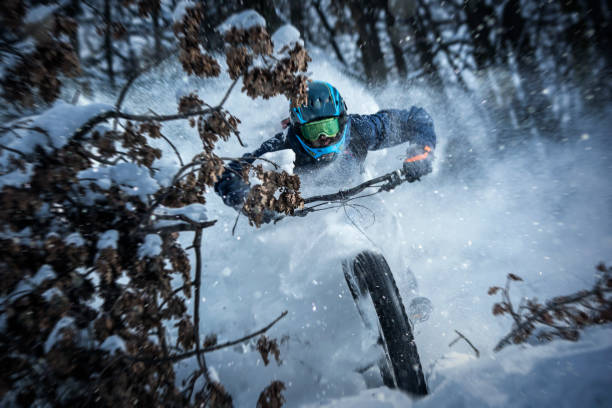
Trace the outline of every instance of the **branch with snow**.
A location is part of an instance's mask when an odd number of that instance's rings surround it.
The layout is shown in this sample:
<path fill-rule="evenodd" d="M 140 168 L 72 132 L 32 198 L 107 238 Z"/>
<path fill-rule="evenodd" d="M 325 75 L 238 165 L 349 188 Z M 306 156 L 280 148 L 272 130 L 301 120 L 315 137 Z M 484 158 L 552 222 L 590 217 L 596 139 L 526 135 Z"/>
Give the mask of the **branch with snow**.
<path fill-rule="evenodd" d="M 504 288 L 495 286 L 490 288 L 488 292 L 491 296 L 501 291 L 502 301 L 493 306 L 493 315 L 510 315 L 514 322 L 512 330 L 498 342 L 494 350 L 499 351 L 511 344 L 520 344 L 534 337 L 538 341 L 549 341 L 556 337 L 576 342 L 580 337 L 580 331 L 588 326 L 606 324 L 612 322 L 612 267 L 606 267 L 603 263 L 597 266 L 598 275 L 595 285 L 591 290 L 583 290 L 570 295 L 556 297 L 542 304 L 535 299 L 523 299 L 519 307 L 514 307 L 510 299 L 510 283 L 516 281 L 523 281 L 518 275 L 509 274 Z"/>
<path fill-rule="evenodd" d="M 229 67 L 230 72 L 239 72 L 217 105 L 212 107 L 193 94 L 180 99 L 177 113 L 159 115 L 126 113 L 118 109 L 130 84 L 123 89 L 115 106 L 96 104 L 76 106 L 59 101 L 40 114 L 16 120 L 0 128 L 0 189 L 4 205 L 0 217 L 4 230 L 0 232 L 0 266 L 4 272 L 1 287 L 0 361 L 10 361 L 15 372 L 0 375 L 0 381 L 11 391 L 0 397 L 0 406 L 17 399 L 37 405 L 55 405 L 67 397 L 75 405 L 113 405 L 113 396 L 120 396 L 122 402 L 166 406 L 190 406 L 198 378 L 205 378 L 201 393 L 228 397 L 206 366 L 205 353 L 244 341 L 271 328 L 286 312 L 264 328 L 244 338 L 218 345 L 211 335 L 201 341 L 200 298 L 204 260 L 201 251 L 203 231 L 217 222 L 206 217 L 205 196 L 224 173 L 224 159 L 213 154 L 217 143 L 238 135 L 238 120 L 223 108 L 241 76 L 245 92 L 254 97 L 284 94 L 296 100 L 304 98 L 305 70 L 308 57 L 300 44 L 293 42 L 274 55 L 268 33 L 259 25 L 246 30 L 233 27 L 227 40 L 229 49 L 244 49 L 267 60 L 255 67 L 253 57 L 238 67 Z M 219 65 L 210 55 L 201 53 L 200 40 L 196 34 L 204 12 L 200 3 L 187 8 L 174 28 L 180 43 L 179 59 L 188 73 L 207 77 L 216 76 Z M 174 145 L 163 135 L 162 122 L 185 120 L 196 126 L 204 151 L 185 164 Z M 186 390 L 178 390 L 173 364 L 190 356 L 198 357 Z M 292 186 L 292 193 L 300 187 L 297 177 L 261 171 L 262 178 Z M 175 151 L 178 159 L 170 165 L 161 150 L 152 146 L 152 139 L 165 139 Z M 179 241 L 179 232 L 195 232 L 192 247 L 183 249 Z M 290 212 L 296 205 L 285 192 L 282 206 Z M 146 12 L 155 12 L 155 4 L 142 4 Z M 187 252 L 193 248 L 195 261 L 193 266 Z M 189 309 L 186 301 L 194 295 L 195 300 Z M 115 127 L 105 123 L 114 118 Z M 176 344 L 169 344 L 169 338 L 176 338 Z"/>

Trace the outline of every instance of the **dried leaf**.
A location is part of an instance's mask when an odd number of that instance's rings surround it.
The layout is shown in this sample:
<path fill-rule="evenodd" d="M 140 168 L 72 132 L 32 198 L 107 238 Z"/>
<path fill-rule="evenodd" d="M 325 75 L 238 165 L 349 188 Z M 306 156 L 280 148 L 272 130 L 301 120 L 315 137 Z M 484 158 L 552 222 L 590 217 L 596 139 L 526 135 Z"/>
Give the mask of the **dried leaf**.
<path fill-rule="evenodd" d="M 279 381 L 273 381 L 270 385 L 263 390 L 258 399 L 257 408 L 278 408 L 282 407 L 285 402 L 285 399 L 281 391 L 285 390 L 285 386 L 283 382 Z"/>
<path fill-rule="evenodd" d="M 496 303 L 493 307 L 493 312 L 492 310 L 493 315 L 501 315 L 505 313 L 507 311 L 505 306 L 504 304 Z"/>
<path fill-rule="evenodd" d="M 267 366 L 270 362 L 269 357 L 270 352 L 274 357 L 278 365 L 281 363 L 280 358 L 280 352 L 276 338 L 271 340 L 264 335 L 263 334 L 259 339 L 257 343 L 257 348 L 261 355 L 265 365 Z"/>

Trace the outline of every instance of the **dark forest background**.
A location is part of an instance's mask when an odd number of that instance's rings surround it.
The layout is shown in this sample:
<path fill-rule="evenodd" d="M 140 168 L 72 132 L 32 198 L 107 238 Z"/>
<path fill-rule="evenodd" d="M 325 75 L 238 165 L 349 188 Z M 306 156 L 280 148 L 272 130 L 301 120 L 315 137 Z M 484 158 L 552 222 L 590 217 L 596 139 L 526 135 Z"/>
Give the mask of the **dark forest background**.
<path fill-rule="evenodd" d="M 266 19 L 270 34 L 284 24 L 290 23 L 300 31 L 307 50 L 314 46 L 322 49 L 352 77 L 372 86 L 396 81 L 425 84 L 441 96 L 451 89 L 459 89 L 472 95 L 476 106 L 487 99 L 486 109 L 478 108 L 483 119 L 492 119 L 491 127 L 499 143 L 506 144 L 522 140 L 535 132 L 560 141 L 573 116 L 602 107 L 611 100 L 610 70 L 612 65 L 612 2 L 607 0 L 577 0 L 543 1 L 511 0 L 458 0 L 442 1 L 420 0 L 334 0 L 228 1 L 205 1 L 205 18 L 199 34 L 203 45 L 209 52 L 222 52 L 223 40 L 216 27 L 232 14 L 251 7 Z M 25 51 L 21 42 L 24 37 L 40 39 L 50 25 L 57 34 L 63 31 L 64 47 L 74 50 L 81 68 L 72 81 L 84 92 L 101 86 L 119 89 L 141 71 L 159 63 L 173 54 L 177 48 L 177 40 L 173 33 L 174 15 L 184 4 L 178 1 L 75 0 L 67 1 L 28 1 L 10 0 L 2 8 L 1 57 L 9 63 Z M 9 102 L 22 99 L 32 77 L 19 68 L 15 76 L 3 79 L 4 96 Z M 53 80 L 43 91 L 43 100 L 50 101 L 59 89 Z M 48 7 L 47 12 L 25 14 L 28 9 Z M 50 57 L 45 70 L 59 70 Z M 511 124 L 499 130 L 492 122 Z"/>

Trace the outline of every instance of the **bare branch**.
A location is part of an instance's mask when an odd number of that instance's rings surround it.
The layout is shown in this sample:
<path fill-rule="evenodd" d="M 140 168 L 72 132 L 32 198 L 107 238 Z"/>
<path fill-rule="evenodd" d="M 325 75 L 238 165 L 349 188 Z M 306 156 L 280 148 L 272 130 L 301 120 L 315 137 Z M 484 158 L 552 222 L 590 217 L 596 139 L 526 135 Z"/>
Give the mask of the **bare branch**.
<path fill-rule="evenodd" d="M 187 224 L 181 223 L 173 225 L 161 227 L 155 227 L 147 229 L 146 231 L 151 232 L 169 233 L 178 232 L 197 231 L 198 229 L 207 228 L 213 226 L 218 220 L 213 220 L 211 221 L 204 222 L 197 224 L 199 225 Z"/>
<path fill-rule="evenodd" d="M 287 315 L 289 311 L 284 311 L 274 320 L 262 329 L 235 340 L 201 349 L 199 353 L 205 353 L 214 351 L 233 346 L 249 340 L 268 331 L 272 327 L 279 321 Z M 198 351 L 191 351 L 186 353 L 171 356 L 161 359 L 154 359 L 146 357 L 136 357 L 126 356 L 126 358 L 136 361 L 140 361 L 152 363 L 172 362 L 176 362 L 195 356 Z"/>
<path fill-rule="evenodd" d="M 196 258 L 195 274 L 195 288 L 194 311 L 194 332 L 197 361 L 199 366 L 205 377 L 207 383 L 210 382 L 208 371 L 205 358 L 201 351 L 200 338 L 200 327 L 199 314 L 201 298 L 200 296 L 202 267 L 201 250 L 202 229 L 198 229 L 195 234 L 193 245 Z"/>
<path fill-rule="evenodd" d="M 227 161 L 242 161 L 246 162 L 250 164 L 252 162 L 248 162 L 248 160 L 253 160 L 251 161 L 259 160 L 267 162 L 271 164 L 276 168 L 274 169 L 280 169 L 280 165 L 279 165 L 273 161 L 265 158 L 247 155 L 246 155 L 239 158 L 223 157 L 219 157 L 219 159 Z"/>
<path fill-rule="evenodd" d="M 473 345 L 469 339 L 460 332 L 457 330 L 455 330 L 459 337 L 452 341 L 449 345 L 449 347 L 453 346 L 455 343 L 461 339 L 465 340 L 468 344 L 474 351 L 476 355 L 477 359 L 478 358 L 480 357 L 480 353 L 478 349 Z"/>
<path fill-rule="evenodd" d="M 235 79 L 230 86 L 222 99 L 215 109 L 217 110 L 221 109 L 229 97 L 233 89 L 237 83 L 240 78 L 241 77 L 239 77 Z"/>
<path fill-rule="evenodd" d="M 118 118 L 140 122 L 155 121 L 161 122 L 168 121 L 172 121 L 181 119 L 185 119 L 190 117 L 204 115 L 211 113 L 213 109 L 206 109 L 202 110 L 198 110 L 184 113 L 155 116 L 133 114 L 129 114 L 124 112 L 119 112 L 112 110 L 103 112 L 91 118 L 74 133 L 72 137 L 73 139 L 78 140 L 82 138 L 98 124 L 103 122 L 109 119 Z"/>
<path fill-rule="evenodd" d="M 609 295 L 612 294 L 612 268 L 606 268 L 603 264 L 597 268 L 602 274 L 591 290 L 583 290 L 567 296 L 556 297 L 543 304 L 531 300 L 517 312 L 513 310 L 512 305 L 508 303 L 509 297 L 509 281 L 521 279 L 515 275 L 509 275 L 506 287 L 502 291 L 503 302 L 494 306 L 494 314 L 510 313 L 515 322 L 510 333 L 503 337 L 494 348 L 496 352 L 513 343 L 521 343 L 534 333 L 538 326 L 553 329 L 552 331 L 539 332 L 538 337 L 549 339 L 553 337 L 559 337 L 575 341 L 579 335 L 578 330 L 586 326 L 606 323 L 612 321 L 612 300 Z M 490 294 L 494 294 L 499 288 L 495 287 L 490 290 Z"/>
<path fill-rule="evenodd" d="M 19 155 L 22 157 L 27 159 L 28 157 L 27 155 L 20 151 L 9 147 L 4 145 L 0 144 L 0 148 L 11 152 Z"/>
<path fill-rule="evenodd" d="M 160 133 L 160 136 L 171 146 L 175 153 L 178 159 L 182 167 L 184 164 L 183 160 L 178 150 L 172 142 L 164 135 Z"/>

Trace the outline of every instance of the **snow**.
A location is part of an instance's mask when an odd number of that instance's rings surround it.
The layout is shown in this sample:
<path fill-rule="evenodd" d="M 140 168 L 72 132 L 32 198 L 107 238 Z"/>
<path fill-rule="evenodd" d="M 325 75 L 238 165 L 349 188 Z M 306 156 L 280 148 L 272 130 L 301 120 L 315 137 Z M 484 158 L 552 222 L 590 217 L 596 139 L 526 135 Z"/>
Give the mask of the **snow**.
<path fill-rule="evenodd" d="M 39 268 L 38 272 L 29 280 L 33 285 L 37 286 L 47 280 L 56 278 L 56 275 L 53 269 L 50 265 L 44 265 Z"/>
<path fill-rule="evenodd" d="M 300 33 L 293 25 L 289 24 L 285 24 L 276 30 L 271 39 L 274 45 L 274 51 L 276 54 L 280 54 L 280 51 L 285 47 L 293 48 L 297 43 L 302 44 L 300 37 Z"/>
<path fill-rule="evenodd" d="M 76 232 L 69 234 L 64 240 L 64 241 L 68 246 L 73 245 L 77 247 L 85 246 L 85 241 L 81 234 L 77 232 Z"/>
<path fill-rule="evenodd" d="M 107 230 L 100 236 L 96 247 L 100 250 L 108 248 L 117 249 L 117 243 L 119 238 L 119 234 L 117 230 Z"/>
<path fill-rule="evenodd" d="M 338 87 L 351 113 L 368 114 L 387 107 L 423 106 L 433 117 L 439 139 L 434 173 L 413 184 L 355 202 L 372 210 L 346 208 L 363 232 L 357 231 L 341 208 L 284 220 L 255 230 L 240 216 L 234 236 L 231 232 L 237 213 L 212 192 L 207 193 L 206 218 L 217 221 L 215 227 L 204 229 L 202 249 L 204 262 L 201 304 L 206 323 L 201 336 L 216 332 L 220 342 L 235 339 L 265 326 L 286 309 L 290 313 L 266 334 L 275 338 L 289 337 L 280 347 L 283 363 L 264 366 L 252 343 L 207 354 L 207 362 L 239 406 L 254 406 L 260 393 L 273 379 L 285 382 L 287 406 L 505 406 L 609 406 L 612 402 L 609 384 L 612 330 L 608 327 L 587 330 L 577 344 L 559 340 L 541 346 L 511 346 L 499 353 L 491 352 L 497 341 L 509 331 L 513 322 L 490 314 L 496 298 L 487 295 L 488 286 L 503 285 L 507 272 L 517 273 L 526 281 L 511 287 L 513 299 L 527 296 L 545 299 L 592 286 L 596 262 L 612 260 L 612 228 L 609 174 L 612 157 L 602 122 L 590 117 L 575 121 L 576 140 L 565 144 L 533 143 L 501 157 L 491 148 L 491 136 L 466 97 L 450 93 L 449 99 L 440 99 L 425 87 L 395 84 L 371 92 L 332 65 L 325 52 L 312 51 L 311 78 L 328 81 Z M 365 334 L 340 268 L 341 260 L 372 246 L 365 234 L 381 248 L 393 272 L 406 307 L 416 295 L 429 298 L 434 306 L 429 320 L 416 324 L 415 338 L 432 395 L 415 402 L 354 371 L 373 359 L 373 340 Z M 252 100 L 235 90 L 224 106 L 242 121 L 238 128 L 248 148 L 244 150 L 235 139 L 218 145 L 215 153 L 234 158 L 256 149 L 265 140 L 281 131 L 280 121 L 288 116 L 288 102 L 282 97 Z M 226 76 L 211 81 L 185 77 L 178 66 L 155 87 L 134 88 L 125 103 L 127 108 L 142 112 L 149 105 L 160 111 L 170 111 L 176 107 L 175 92 L 178 87 L 195 90 L 213 104 L 222 98 L 231 80 Z M 348 174 L 334 166 L 302 178 L 302 196 L 336 191 L 395 169 L 402 164 L 405 146 L 369 153 L 364 174 Z M 163 127 L 185 159 L 202 152 L 196 130 L 178 122 Z M 449 347 L 459 329 L 481 352 L 479 360 L 463 341 Z M 291 152 L 278 152 L 268 157 L 291 170 Z M 191 359 L 177 366 L 180 382 L 197 364 Z M 179 239 L 183 248 L 192 245 L 193 234 L 185 233 Z M 164 155 L 174 158 L 174 152 L 165 145 Z M 413 293 L 413 275 L 418 282 L 419 293 Z M 456 138 L 459 129 L 469 136 L 465 140 Z M 190 218 L 203 213 L 193 209 L 187 210 Z M 589 134 L 588 140 L 579 141 L 581 134 Z M 452 144 L 466 149 L 451 150 Z"/>
<path fill-rule="evenodd" d="M 114 109 L 111 105 L 98 103 L 94 103 L 82 106 L 75 106 L 59 100 L 49 109 L 38 115 L 25 118 L 7 124 L 7 128 L 13 128 L 13 131 L 8 131 L 0 134 L 0 144 L 9 148 L 0 150 L 0 188 L 7 186 L 19 187 L 28 182 L 32 176 L 33 168 L 31 164 L 26 164 L 24 172 L 10 167 L 10 158 L 21 159 L 23 155 L 30 155 L 34 153 L 37 147 L 42 147 L 47 153 L 65 146 L 69 139 L 79 127 L 86 123 L 88 119 L 102 112 Z M 18 154 L 9 149 L 15 150 L 22 153 Z"/>
<path fill-rule="evenodd" d="M 173 17 L 173 22 L 176 23 L 180 23 L 185 15 L 188 8 L 191 8 L 196 5 L 193 1 L 189 0 L 184 0 L 179 2 L 176 6 L 174 10 Z"/>
<path fill-rule="evenodd" d="M 4 133 L 0 138 L 4 145 L 20 151 L 25 154 L 32 154 L 37 146 L 43 147 L 47 152 L 65 146 L 70 136 L 82 125 L 93 116 L 109 110 L 113 110 L 113 106 L 106 104 L 94 103 L 82 106 L 71 105 L 59 99 L 51 108 L 38 115 L 23 119 L 18 122 L 28 129 L 15 129 L 18 136 L 10 132 Z M 18 123 L 9 123 L 9 127 Z M 37 127 L 45 131 L 35 130 Z"/>
<path fill-rule="evenodd" d="M 60 338 L 61 333 L 62 329 L 64 329 L 73 326 L 75 321 L 74 318 L 65 316 L 60 319 L 56 324 L 46 340 L 44 346 L 44 350 L 46 354 L 50 351 Z"/>
<path fill-rule="evenodd" d="M 6 186 L 19 187 L 26 183 L 31 179 L 34 167 L 31 163 L 26 163 L 24 171 L 18 169 L 10 172 L 1 176 L 0 177 L 0 190 Z"/>
<path fill-rule="evenodd" d="M 274 165 L 268 162 L 264 161 L 257 161 L 256 164 L 262 164 L 263 168 L 267 170 L 275 170 L 279 171 L 283 170 L 292 175 L 294 166 L 293 163 L 295 159 L 295 153 L 291 150 L 281 150 L 283 151 L 272 152 L 266 153 L 261 157 L 271 161 L 280 167 L 280 170 L 276 169 Z"/>
<path fill-rule="evenodd" d="M 429 379 L 429 387 L 435 391 L 424 398 L 413 400 L 401 392 L 384 388 L 364 390 L 357 395 L 339 398 L 324 404 L 308 404 L 304 407 L 340 408 L 349 407 L 415 407 L 419 408 L 434 407 L 524 407 L 545 406 L 568 407 L 587 406 L 605 406 L 610 397 L 612 342 L 609 329 L 588 329 L 580 343 L 557 342 L 537 347 L 526 347 L 505 351 L 496 356 L 477 359 L 471 355 L 452 352 L 446 357 L 454 363 L 444 366 L 438 363 L 435 377 Z"/>
<path fill-rule="evenodd" d="M 440 370 L 435 378 L 431 379 L 429 385 L 437 391 L 415 405 L 419 407 L 456 406 L 504 406 L 521 407 L 544 406 L 574 407 L 579 406 L 605 406 L 610 404 L 610 378 L 612 378 L 612 339 L 609 328 L 593 328 L 587 330 L 577 343 L 558 341 L 542 346 L 525 346 L 504 350 L 495 357 L 491 356 L 471 361 L 465 364 Z"/>
<path fill-rule="evenodd" d="M 256 11 L 252 9 L 246 9 L 246 10 L 233 14 L 225 20 L 222 24 L 217 27 L 217 30 L 224 33 L 234 28 L 246 30 L 257 26 L 266 27 L 266 22 L 264 18 Z"/>
<path fill-rule="evenodd" d="M 51 279 L 55 279 L 57 276 L 53 269 L 50 265 L 42 265 L 39 269 L 35 275 L 21 280 L 13 291 L 8 297 L 21 296 L 31 292 L 39 286 L 44 282 Z"/>
<path fill-rule="evenodd" d="M 206 213 L 206 206 L 198 203 L 194 203 L 183 207 L 177 208 L 173 208 L 162 206 L 161 205 L 157 211 L 156 209 L 156 214 L 163 215 L 176 215 L 174 216 L 182 215 L 196 222 L 202 222 L 207 220 Z"/>
<path fill-rule="evenodd" d="M 138 249 L 138 254 L 139 258 L 151 257 L 152 258 L 157 256 L 161 253 L 162 247 L 161 249 L 162 241 L 160 236 L 156 234 L 148 234 L 145 238 L 144 242 Z"/>
<path fill-rule="evenodd" d="M 361 391 L 356 395 L 346 397 L 335 400 L 331 403 L 322 405 L 318 404 L 310 404 L 304 405 L 304 408 L 324 407 L 328 408 L 380 408 L 411 407 L 414 405 L 412 400 L 406 395 L 400 392 L 385 387 L 381 387 Z"/>
<path fill-rule="evenodd" d="M 58 7 L 58 5 L 37 5 L 28 10 L 27 14 L 24 20 L 25 24 L 43 23 L 42 19 L 43 20 L 50 16 Z"/>
<path fill-rule="evenodd" d="M 126 346 L 124 340 L 120 337 L 116 335 L 108 336 L 100 346 L 101 349 L 112 353 L 118 350 L 124 352 L 126 351 Z"/>
<path fill-rule="evenodd" d="M 61 297 L 62 293 L 57 287 L 53 287 L 43 292 L 41 296 L 48 302 L 55 296 L 57 296 Z"/>
<path fill-rule="evenodd" d="M 110 188 L 112 184 L 118 185 L 126 194 L 139 197 L 143 202 L 147 202 L 148 196 L 156 192 L 160 187 L 159 183 L 151 176 L 150 172 L 147 168 L 134 163 L 120 163 L 115 165 L 103 166 L 93 168 L 89 168 L 78 173 L 78 178 L 83 180 L 80 182 L 86 185 L 93 182 L 101 188 L 106 189 Z"/>

